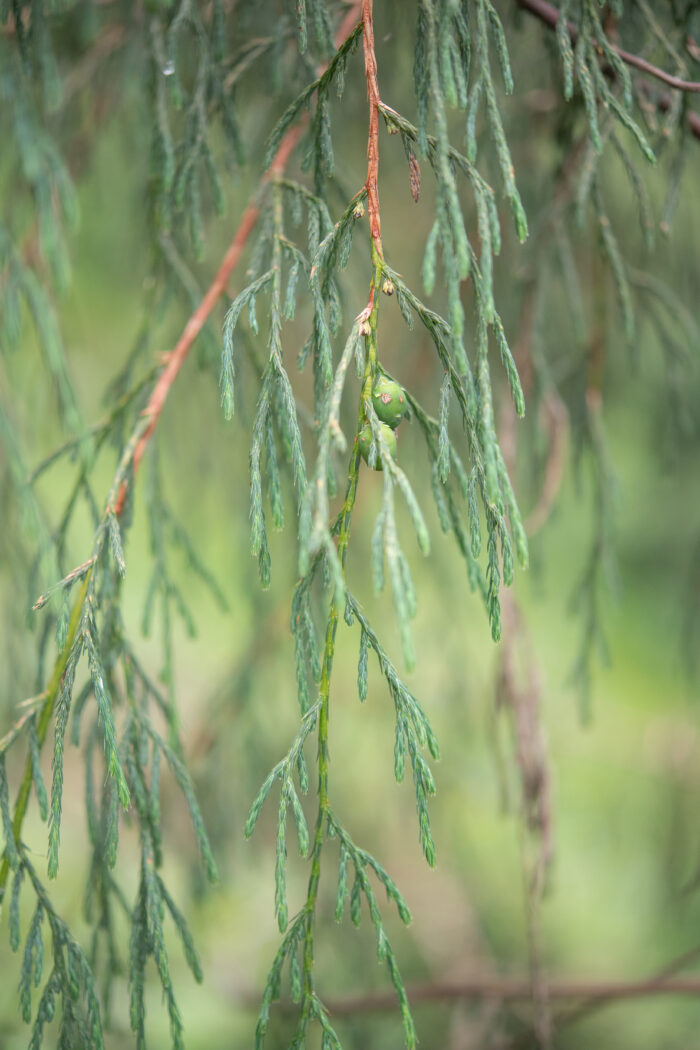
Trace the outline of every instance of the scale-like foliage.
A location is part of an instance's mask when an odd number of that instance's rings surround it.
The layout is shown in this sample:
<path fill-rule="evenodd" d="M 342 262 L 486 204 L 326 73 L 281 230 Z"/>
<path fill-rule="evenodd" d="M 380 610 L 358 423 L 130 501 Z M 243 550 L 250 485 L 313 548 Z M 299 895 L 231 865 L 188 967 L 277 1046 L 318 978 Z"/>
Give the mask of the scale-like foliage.
<path fill-rule="evenodd" d="M 528 564 L 528 540 L 510 476 L 515 462 L 496 411 L 496 388 L 521 418 L 526 400 L 540 405 L 563 397 L 547 359 L 538 311 L 554 288 L 564 291 L 572 334 L 577 389 L 571 399 L 576 451 L 592 468 L 594 532 L 575 598 L 584 631 L 575 673 L 586 701 L 596 652 L 605 652 L 604 586 L 614 578 L 613 475 L 603 430 L 603 332 L 595 328 L 605 282 L 610 285 L 633 354 L 644 316 L 661 335 L 679 427 L 695 425 L 683 398 L 683 376 L 696 325 L 676 296 L 624 256 L 608 171 L 618 166 L 633 196 L 645 246 L 653 245 L 654 212 L 641 163 L 674 149 L 661 230 L 669 231 L 678 199 L 693 124 L 682 96 L 654 96 L 647 81 L 637 81 L 629 55 L 617 46 L 628 17 L 617 2 L 606 15 L 597 0 L 563 0 L 553 23 L 561 74 L 559 173 L 535 225 L 536 268 L 523 285 L 529 324 L 516 345 L 501 299 L 498 257 L 513 225 L 518 244 L 529 236 L 510 143 L 506 101 L 517 88 L 509 57 L 510 29 L 492 0 L 416 0 L 412 103 L 395 110 L 380 94 L 386 82 L 375 51 L 372 0 L 149 1 L 138 12 L 92 2 L 62 8 L 0 0 L 0 101 L 8 204 L 0 217 L 0 350 L 9 375 L 16 347 L 32 332 L 53 392 L 65 441 L 30 472 L 12 397 L 0 395 L 0 430 L 22 541 L 18 546 L 39 617 L 34 694 L 0 741 L 1 894 L 5 894 L 11 950 L 18 953 L 20 1014 L 31 1026 L 30 1047 L 48 1046 L 46 1026 L 56 1019 L 58 1047 L 103 1047 L 115 984 L 126 975 L 131 1023 L 138 1048 L 147 1046 L 146 973 L 153 964 L 169 1020 L 172 1046 L 185 1046 L 166 940 L 166 918 L 177 930 L 188 967 L 203 976 L 187 922 L 163 877 L 161 775 L 166 766 L 181 793 L 208 878 L 218 869 L 183 753 L 176 693 L 174 621 L 197 630 L 174 565 L 177 558 L 207 587 L 224 612 L 223 589 L 171 507 L 154 434 L 166 396 L 198 334 L 209 365 L 220 353 L 219 385 L 224 417 L 232 419 L 244 373 L 243 351 L 257 380 L 250 423 L 250 547 L 264 588 L 272 580 L 269 530 L 293 527 L 298 573 L 290 606 L 300 727 L 283 757 L 267 775 L 247 814 L 244 834 L 252 835 L 264 806 L 275 804 L 274 910 L 282 940 L 266 978 L 255 1044 L 262 1047 L 284 974 L 297 1007 L 293 1047 L 305 1047 L 311 1024 L 325 1050 L 342 1046 L 321 994 L 314 959 L 321 881 L 338 846 L 335 916 L 359 926 L 366 908 L 377 938 L 377 954 L 396 993 L 407 1048 L 417 1045 L 409 1001 L 375 889 L 379 882 L 404 924 L 411 922 L 407 903 L 382 864 L 354 841 L 333 805 L 328 716 L 335 695 L 335 653 L 339 632 L 358 644 L 357 690 L 360 703 L 374 696 L 373 653 L 395 711 L 394 774 L 398 782 L 411 770 L 417 815 L 417 837 L 428 865 L 435 865 L 429 802 L 437 787 L 426 753 L 436 761 L 440 751 L 427 715 L 390 656 L 384 633 L 357 597 L 348 559 L 358 490 L 373 469 L 383 472 L 368 556 L 362 569 L 378 594 L 389 589 L 406 668 L 414 664 L 411 622 L 418 606 L 400 515 L 406 513 L 422 556 L 431 552 L 425 496 L 413 464 L 394 457 L 402 417 L 412 422 L 426 450 L 431 496 L 442 532 L 453 534 L 470 589 L 481 596 L 495 641 L 505 629 L 503 589 Z M 105 418 L 86 428 L 55 304 L 71 278 L 67 237 L 77 220 L 72 128 L 79 125 L 74 97 L 87 82 L 105 108 L 127 90 L 144 92 L 141 109 L 151 143 L 143 176 L 151 259 L 140 330 L 107 391 Z M 32 795 L 47 826 L 47 878 L 58 877 L 70 746 L 81 747 L 89 850 L 84 914 L 94 936 L 86 953 L 56 910 L 25 844 L 24 820 Z M 381 243 L 379 154 L 401 146 L 414 203 L 432 199 L 419 294 Z M 144 495 L 151 573 L 143 599 L 142 634 L 158 634 L 159 682 L 141 662 L 122 599 L 138 469 L 147 457 Z M 200 288 L 209 218 L 222 215 L 229 177 L 262 157 L 264 172 L 234 242 L 204 300 Z M 385 363 L 384 316 L 395 305 L 415 338 L 425 335 L 434 357 L 435 390 L 411 389 Z M 678 40 L 692 39 L 692 5 L 665 18 L 643 0 L 628 21 L 673 63 L 676 79 L 689 76 Z M 345 143 L 350 79 L 369 99 L 368 177 L 347 187 L 335 156 Z M 143 368 L 160 321 L 182 303 L 193 312 L 177 347 Z M 206 321 L 254 227 L 244 278 L 224 317 L 222 340 Z M 127 812 L 140 843 L 136 893 L 129 901 L 120 867 L 121 830 Z M 287 868 L 291 831 L 310 874 L 300 911 L 289 910 Z M 54 466 L 74 479 L 47 513 L 38 484 Z M 310 787 L 306 753 L 314 735 L 318 774 L 317 812 L 312 826 L 301 802 Z M 244 81 L 254 73 L 268 90 L 253 123 L 242 110 Z M 92 547 L 78 564 L 71 560 L 74 534 L 88 521 L 93 529 Z M 24 748 L 25 767 L 16 796 L 8 778 L 8 755 Z M 579 244 L 593 248 L 599 273 L 589 294 Z M 343 272 L 351 263 L 371 275 L 366 298 Z M 402 412 L 386 416 L 379 382 L 392 384 Z M 114 479 L 105 497 L 96 488 L 110 456 Z M 289 362 L 311 372 L 309 401 Z M 285 171 L 299 137 L 301 173 Z M 50 786 L 42 773 L 43 750 L 51 751 Z M 86 54 L 77 59 L 67 39 L 86 41 Z M 388 13 L 405 21 L 405 4 Z"/>

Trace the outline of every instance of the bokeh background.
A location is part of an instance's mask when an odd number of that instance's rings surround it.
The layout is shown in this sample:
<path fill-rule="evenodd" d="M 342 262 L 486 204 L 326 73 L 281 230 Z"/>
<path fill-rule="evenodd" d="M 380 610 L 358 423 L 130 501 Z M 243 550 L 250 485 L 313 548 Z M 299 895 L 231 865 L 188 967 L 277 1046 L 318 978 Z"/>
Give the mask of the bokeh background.
<path fill-rule="evenodd" d="M 617 574 L 600 594 L 609 660 L 594 659 L 588 716 L 583 718 L 575 667 L 584 626 L 570 604 L 595 533 L 594 489 L 588 452 L 576 456 L 582 350 L 554 267 L 543 277 L 535 344 L 559 386 L 572 419 L 562 478 L 547 520 L 531 539 L 531 568 L 516 574 L 515 590 L 537 674 L 551 788 L 552 863 L 536 924 L 543 972 L 552 979 L 632 980 L 653 974 L 684 953 L 700 947 L 699 711 L 692 657 L 698 644 L 698 538 L 700 534 L 699 345 L 689 343 L 676 387 L 668 348 L 640 311 L 635 345 L 625 345 L 610 277 L 602 301 L 596 289 L 596 236 L 585 227 L 575 244 L 586 314 L 605 337 L 603 419 L 614 483 L 611 507 Z M 230 605 L 224 613 L 183 562 L 176 566 L 197 624 L 196 638 L 176 626 L 176 685 L 184 746 L 222 873 L 219 886 L 206 887 L 177 788 L 164 780 L 165 869 L 194 932 L 206 975 L 196 986 L 172 937 L 172 966 L 190 1050 L 234 1050 L 252 1046 L 257 1000 L 279 938 L 273 914 L 274 808 L 265 810 L 252 841 L 243 839 L 244 817 L 262 779 L 288 746 L 298 722 L 289 605 L 295 574 L 294 529 L 272 538 L 272 586 L 262 593 L 248 548 L 247 463 L 257 378 L 242 360 L 235 420 L 223 422 L 217 385 L 220 309 L 171 393 L 155 443 L 168 500 L 212 570 Z M 453 545 L 430 508 L 427 460 L 416 426 L 403 426 L 399 457 L 427 511 L 433 549 L 427 560 L 414 550 L 409 522 L 401 523 L 417 586 L 416 670 L 407 678 L 434 725 L 442 750 L 431 809 L 438 863 L 429 871 L 419 848 L 412 787 L 393 780 L 393 705 L 371 660 L 369 696 L 361 707 L 356 694 L 356 633 L 341 625 L 331 698 L 331 795 L 354 840 L 378 856 L 398 883 L 414 915 L 408 930 L 388 918 L 390 936 L 407 983 L 457 982 L 475 976 L 528 977 L 528 893 L 523 861 L 538 843 L 525 828 L 510 719 L 494 706 L 500 654 Z M 140 101 L 139 47 L 111 56 L 103 79 L 82 86 L 70 111 L 81 221 L 70 241 L 72 283 L 57 307 L 85 419 L 102 418 L 105 387 L 134 345 L 142 320 L 151 254 L 144 222 L 149 130 Z M 549 206 L 561 153 L 558 82 L 547 33 L 523 20 L 508 23 L 517 93 L 502 104 L 519 184 L 535 236 Z M 617 1000 L 567 1019 L 567 1006 L 553 1001 L 557 1047 L 668 1050 L 693 1046 L 700 1023 L 700 1001 L 688 995 Z M 670 234 L 645 253 L 625 172 L 612 162 L 603 170 L 609 209 L 626 259 L 668 282 L 692 316 L 697 311 L 700 143 L 693 141 Z M 33 691 L 35 632 L 42 613 L 29 613 L 15 506 L 8 486 L 3 492 L 0 586 L 4 626 L 0 733 L 11 724 L 16 704 Z M 425 1050 L 532 1045 L 530 1006 L 477 999 L 415 1005 L 418 1036 Z M 384 244 L 388 259 L 416 290 L 432 209 L 428 171 L 419 205 L 412 204 L 401 143 L 382 132 L 380 186 Z M 333 923 L 334 874 L 328 866 L 318 954 L 321 991 L 333 1000 L 388 988 L 367 917 L 360 928 Z M 0 373 L 32 466 L 64 439 L 30 327 Z M 257 178 L 263 141 L 281 107 L 253 72 L 241 89 L 251 166 L 226 185 L 226 216 L 208 223 L 204 258 L 195 268 L 203 287 L 212 276 Z M 435 410 L 441 373 L 426 335 L 406 329 L 393 301 L 381 306 L 379 355 L 387 368 Z M 62 862 L 54 900 L 79 932 L 87 852 L 80 754 L 67 753 Z M 360 55 L 354 58 L 334 121 L 340 203 L 363 183 L 365 170 L 366 107 Z M 350 576 L 399 663 L 390 594 L 374 597 L 364 569 L 382 481 L 364 469 L 348 566 Z M 377 9 L 379 79 L 384 99 L 412 119 L 410 35 L 393 8 Z M 519 247 L 504 209 L 504 247 L 494 275 L 497 301 L 512 342 L 517 343 L 525 283 L 541 263 L 532 244 Z M 150 566 L 143 496 L 150 469 L 147 463 L 137 486 L 134 524 L 128 539 L 124 607 L 136 638 Z M 527 516 L 539 499 L 542 447 L 536 411 L 517 424 L 516 492 Z M 348 1048 L 399 1048 L 403 1039 L 396 1009 L 339 1018 L 338 1029 Z M 3 934 L 0 944 L 0 1045 L 8 1050 L 25 1046 L 28 1037 L 17 1010 L 18 967 Z M 369 253 L 359 231 L 343 289 L 347 320 L 365 304 Z M 50 518 L 58 517 L 74 466 L 64 461 L 44 476 L 38 492 Z M 189 312 L 187 302 L 173 301 L 157 325 L 150 358 L 172 347 Z M 117 988 L 109 1046 L 119 1050 L 132 1046 L 125 984 Z M 670 148 L 644 176 L 659 217 L 673 159 Z M 167 1017 L 154 979 L 150 1004 L 150 1047 L 169 1046 Z M 308 869 L 290 847 L 290 910 L 303 901 Z M 127 889 L 134 884 L 135 841 L 126 827 L 118 869 Z M 290 372 L 308 320 L 307 306 L 284 336 Z M 161 660 L 157 628 L 137 643 L 146 665 L 157 675 Z M 77 522 L 69 543 L 77 564 L 90 548 L 88 516 Z M 46 835 L 33 809 L 25 838 L 41 865 Z M 116 460 L 111 448 L 97 462 L 98 492 L 107 493 Z M 286 1017 L 280 1012 L 269 1033 L 270 1050 L 287 1045 Z M 231 295 L 244 286 L 244 263 L 231 279 Z"/>

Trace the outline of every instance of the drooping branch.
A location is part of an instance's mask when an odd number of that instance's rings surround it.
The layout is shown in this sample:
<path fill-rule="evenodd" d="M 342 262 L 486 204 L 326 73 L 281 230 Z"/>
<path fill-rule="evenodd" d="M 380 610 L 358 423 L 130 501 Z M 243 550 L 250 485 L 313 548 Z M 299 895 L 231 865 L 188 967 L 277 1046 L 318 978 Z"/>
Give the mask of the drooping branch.
<path fill-rule="evenodd" d="M 119 517 L 124 509 L 129 482 L 125 476 L 130 465 L 132 484 L 149 442 L 154 433 L 166 400 L 197 336 L 226 288 L 228 280 L 240 257 L 260 214 L 257 195 L 247 205 L 230 246 L 210 286 L 199 305 L 189 319 L 177 344 L 165 359 L 166 363 L 153 388 L 146 407 L 139 417 L 125 446 L 107 501 L 105 516 L 110 513 Z M 39 716 L 39 724 L 46 727 L 42 743 L 50 724 L 62 682 L 69 645 L 67 641 L 63 649 L 56 657 L 50 681 Z M 282 173 L 306 125 L 302 121 L 284 135 L 273 160 L 263 179 L 269 179 Z M 13 833 L 16 844 L 20 844 L 22 827 L 28 804 L 32 778 L 32 759 L 28 755 L 23 779 L 15 806 L 13 818 Z M 338 47 L 359 20 L 361 0 L 356 0 L 341 23 L 336 39 Z M 70 622 L 77 623 L 86 595 L 92 567 L 90 562 L 73 605 Z M 6 854 L 0 865 L 0 903 L 2 898 L 10 869 Z"/>
<path fill-rule="evenodd" d="M 671 74 L 649 62 L 642 57 L 611 44 L 611 48 L 625 64 L 659 80 L 678 91 L 700 93 L 700 81 L 688 81 Z M 546 0 L 515 0 L 519 7 L 533 15 L 554 30 L 559 20 L 560 11 Z M 574 44 L 578 35 L 576 26 L 572 23 L 568 23 L 569 34 Z"/>

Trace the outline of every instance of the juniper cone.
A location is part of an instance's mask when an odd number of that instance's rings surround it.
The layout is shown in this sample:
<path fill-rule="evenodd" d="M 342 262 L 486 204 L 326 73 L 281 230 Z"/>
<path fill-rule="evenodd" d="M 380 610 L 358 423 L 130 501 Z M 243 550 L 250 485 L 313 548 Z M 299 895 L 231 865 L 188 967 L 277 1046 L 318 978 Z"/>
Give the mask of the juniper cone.
<path fill-rule="evenodd" d="M 373 385 L 372 398 L 375 411 L 380 421 L 395 429 L 404 417 L 408 407 L 404 392 L 399 384 L 385 376 L 379 376 Z"/>
<path fill-rule="evenodd" d="M 373 466 L 377 470 L 383 470 L 383 464 L 382 451 L 378 448 L 379 442 L 375 437 L 371 425 L 367 422 L 358 433 L 358 447 L 364 461 Z M 390 456 L 395 459 L 397 448 L 397 439 L 394 429 L 384 423 L 379 423 L 379 431 Z M 372 461 L 370 457 L 372 446 L 376 450 Z"/>

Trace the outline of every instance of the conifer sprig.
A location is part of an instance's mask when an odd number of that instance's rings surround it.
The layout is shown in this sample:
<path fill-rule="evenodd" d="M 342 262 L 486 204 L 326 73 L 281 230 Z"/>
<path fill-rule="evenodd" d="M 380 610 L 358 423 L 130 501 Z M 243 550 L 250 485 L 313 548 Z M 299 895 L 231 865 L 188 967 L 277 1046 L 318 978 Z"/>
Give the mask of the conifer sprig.
<path fill-rule="evenodd" d="M 302 502 L 299 534 L 301 579 L 296 588 L 292 616 L 302 728 L 285 759 L 270 772 L 253 804 L 245 830 L 250 834 L 273 783 L 281 781 L 277 828 L 275 912 L 284 938 L 269 975 L 258 1024 L 258 1044 L 265 1036 L 271 1002 L 279 994 L 282 969 L 288 959 L 293 998 L 300 1001 L 296 1045 L 303 1045 L 310 1020 L 318 1020 L 328 1046 L 339 1043 L 317 996 L 313 966 L 315 919 L 326 829 L 342 840 L 337 910 L 341 911 L 348 860 L 356 867 L 351 912 L 357 922 L 360 894 L 365 896 L 377 931 L 379 955 L 386 961 L 399 997 L 407 1046 L 415 1045 L 415 1034 L 405 993 L 366 872 L 367 855 L 359 853 L 332 813 L 329 792 L 328 731 L 331 678 L 340 608 L 347 623 L 360 622 L 359 699 L 367 696 L 367 658 L 370 648 L 376 653 L 396 710 L 395 775 L 400 781 L 408 758 L 414 779 L 420 843 L 430 865 L 436 860 L 427 806 L 436 784 L 421 751 L 427 744 L 433 757 L 438 757 L 437 742 L 423 711 L 398 674 L 371 625 L 346 586 L 345 560 L 361 465 L 358 440 L 362 427 L 369 428 L 368 466 L 383 465 L 383 501 L 374 532 L 372 562 L 375 587 L 382 588 L 386 560 L 407 664 L 414 662 L 408 627 L 416 602 L 407 558 L 400 547 L 394 508 L 394 488 L 400 489 L 422 551 L 428 554 L 429 538 L 421 507 L 406 473 L 395 463 L 372 402 L 373 384 L 380 374 L 378 318 L 382 293 L 394 294 L 409 325 L 415 312 L 431 335 L 445 372 L 439 422 L 431 419 L 408 393 L 409 402 L 420 420 L 435 467 L 435 491 L 443 527 L 454 528 L 468 564 L 470 582 L 484 593 L 495 638 L 500 632 L 498 593 L 501 579 L 512 580 L 512 552 L 505 517 L 507 507 L 522 562 L 527 558 L 524 533 L 493 427 L 486 328 L 492 325 L 519 412 L 523 410 L 522 390 L 491 291 L 491 255 L 501 247 L 494 193 L 470 160 L 460 155 L 446 140 L 425 135 L 381 102 L 373 39 L 372 4 L 365 0 L 361 13 L 369 107 L 368 175 L 365 185 L 373 276 L 367 305 L 356 318 L 334 370 L 330 369 L 332 338 L 339 324 L 334 319 L 334 271 L 347 262 L 353 222 L 363 214 L 361 194 L 351 200 L 339 221 L 333 226 L 317 179 L 314 195 L 284 180 L 280 184 L 299 218 L 303 206 L 309 215 L 309 256 L 289 245 L 282 231 L 278 188 L 269 196 L 251 270 L 252 282 L 235 300 L 227 320 L 224 370 L 230 375 L 232 328 L 262 286 L 271 287 L 283 258 L 289 261 L 288 287 L 302 271 L 308 276 L 314 309 L 313 330 L 300 362 L 313 353 L 318 449 L 312 481 Z M 415 173 L 415 149 L 425 148 L 447 201 L 459 208 L 452 176 L 459 169 L 467 175 L 478 203 L 482 241 L 481 266 L 465 239 L 466 266 L 474 285 L 480 338 L 476 377 L 472 372 L 461 342 L 463 316 L 455 284 L 451 293 L 451 323 L 425 306 L 384 258 L 378 188 L 379 112 L 391 128 L 399 130 Z M 289 806 L 296 816 L 301 854 L 307 851 L 306 825 L 297 811 L 298 799 L 291 777 L 303 752 L 303 743 L 317 720 L 319 785 L 317 825 L 311 840 L 309 888 L 301 916 L 287 929 L 286 876 L 286 814 Z M 362 378 L 355 437 L 349 460 L 344 503 L 335 519 L 331 518 L 331 454 L 347 446 L 340 422 L 340 409 L 352 360 L 359 362 Z M 267 374 L 263 373 L 251 451 L 253 537 L 265 536 L 260 470 L 261 420 L 273 409 Z M 331 588 L 324 654 L 319 668 L 309 597 L 319 569 Z M 474 473 L 471 482 L 448 433 L 450 397 L 454 390 L 468 434 Z M 484 579 L 479 568 L 480 530 L 476 501 L 477 490 L 482 495 L 488 534 L 488 571 Z M 465 532 L 449 476 L 453 470 L 470 512 L 469 539 Z M 272 302 L 270 340 L 278 339 L 278 313 Z M 309 684 L 319 682 L 319 700 L 310 705 Z M 492 27 L 502 44 L 496 14 L 489 8 Z M 302 967 L 297 973 L 297 943 L 303 940 Z M 456 255 L 448 246 L 446 254 L 448 272 Z M 294 119 L 294 106 L 283 119 Z M 395 888 L 384 880 L 391 897 Z"/>

